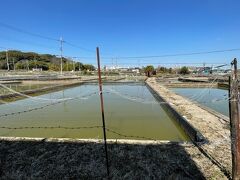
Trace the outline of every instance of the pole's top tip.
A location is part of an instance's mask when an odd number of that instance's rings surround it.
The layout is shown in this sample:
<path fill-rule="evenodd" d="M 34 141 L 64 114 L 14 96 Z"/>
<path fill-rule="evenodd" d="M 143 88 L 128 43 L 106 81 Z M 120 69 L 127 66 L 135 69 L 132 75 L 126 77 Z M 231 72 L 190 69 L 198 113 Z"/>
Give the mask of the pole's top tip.
<path fill-rule="evenodd" d="M 235 64 L 236 62 L 237 64 L 237 58 L 233 58 L 235 59 L 231 62 L 231 65 Z"/>

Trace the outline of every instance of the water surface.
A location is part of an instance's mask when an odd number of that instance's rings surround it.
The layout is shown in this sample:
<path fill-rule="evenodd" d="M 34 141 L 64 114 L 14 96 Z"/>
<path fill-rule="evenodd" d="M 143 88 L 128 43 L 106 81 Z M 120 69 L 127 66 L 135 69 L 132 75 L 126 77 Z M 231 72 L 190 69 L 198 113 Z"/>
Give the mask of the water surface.
<path fill-rule="evenodd" d="M 224 115 L 229 116 L 229 111 L 228 100 L 228 90 L 219 89 L 213 88 L 171 88 L 171 90 L 180 95 L 184 96 L 188 98 L 212 109 L 223 114 Z"/>
<path fill-rule="evenodd" d="M 88 84 L 43 95 L 37 96 L 33 98 L 23 99 L 18 101 L 0 105 L 0 126 L 11 127 L 57 127 L 57 126 L 78 128 L 80 129 L 57 129 L 53 128 L 39 129 L 0 129 L 0 136 L 14 136 L 37 137 L 50 137 L 73 138 L 102 138 L 102 128 L 80 128 L 83 127 L 102 126 L 102 121 L 100 107 L 100 102 L 98 92 L 98 86 Z M 144 84 L 120 84 L 116 85 L 106 84 L 103 88 L 104 93 L 105 117 L 107 128 L 120 134 L 135 137 L 127 137 L 121 136 L 112 132 L 107 132 L 107 138 L 128 139 L 145 139 L 141 137 L 163 140 L 173 140 L 177 141 L 188 140 L 188 138 L 184 132 L 173 119 L 172 120 L 159 104 Z M 57 101 L 57 99 L 66 99 L 63 101 Z M 134 136 L 142 136 L 138 138 Z M 73 98 L 67 100 L 66 98 Z M 8 114 L 7 117 L 3 115 Z"/>
<path fill-rule="evenodd" d="M 9 90 L 1 86 L 0 89 L 0 95 L 3 95 L 13 93 L 15 91 L 19 92 L 20 91 L 30 90 L 37 89 L 45 87 L 53 86 L 54 85 L 44 84 L 4 84 L 2 85 L 12 89 L 12 91 Z"/>

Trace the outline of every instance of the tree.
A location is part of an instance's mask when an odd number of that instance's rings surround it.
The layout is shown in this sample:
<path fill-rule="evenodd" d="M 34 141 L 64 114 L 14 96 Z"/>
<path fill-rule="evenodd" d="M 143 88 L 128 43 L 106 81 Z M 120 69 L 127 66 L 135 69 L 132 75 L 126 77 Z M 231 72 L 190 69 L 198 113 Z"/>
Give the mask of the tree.
<path fill-rule="evenodd" d="M 154 71 L 154 67 L 151 65 L 149 65 L 145 67 L 144 70 L 144 71 L 149 78 L 150 76 L 153 72 Z"/>
<path fill-rule="evenodd" d="M 95 67 L 93 65 L 89 64 L 84 64 L 83 67 L 84 70 L 94 71 L 95 69 Z"/>
<path fill-rule="evenodd" d="M 157 69 L 157 72 L 160 73 L 167 73 L 168 71 L 169 70 L 165 67 L 160 67 L 160 65 Z"/>
<path fill-rule="evenodd" d="M 58 71 L 60 70 L 61 58 L 55 55 L 47 54 L 40 54 L 33 52 L 23 52 L 15 50 L 10 50 L 8 51 L 9 59 L 10 69 L 14 69 L 13 64 L 14 63 L 15 64 L 15 68 L 19 70 L 22 69 L 27 69 L 32 70 L 32 68 L 41 68 L 46 71 L 49 70 Z M 87 70 L 91 71 L 96 70 L 94 66 L 90 64 L 83 64 L 79 62 L 75 63 L 70 59 L 63 57 L 63 69 L 71 71 L 72 70 Z M 6 58 L 6 51 L 0 51 L 0 69 L 7 69 Z"/>
<path fill-rule="evenodd" d="M 83 64 L 81 62 L 77 62 L 75 65 L 75 70 L 83 70 Z"/>
<path fill-rule="evenodd" d="M 151 65 L 149 65 L 145 67 L 144 70 L 146 72 L 150 72 L 154 71 L 154 67 Z"/>
<path fill-rule="evenodd" d="M 188 67 L 184 66 L 180 69 L 180 72 L 178 73 L 183 74 L 189 74 L 190 73 Z"/>

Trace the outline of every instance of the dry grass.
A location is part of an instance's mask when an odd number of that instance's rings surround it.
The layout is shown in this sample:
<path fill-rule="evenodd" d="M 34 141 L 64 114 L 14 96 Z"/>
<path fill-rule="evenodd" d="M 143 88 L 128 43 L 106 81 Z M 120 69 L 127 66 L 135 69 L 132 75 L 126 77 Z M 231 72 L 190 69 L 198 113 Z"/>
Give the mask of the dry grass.
<path fill-rule="evenodd" d="M 73 142 L 61 142 L 18 140 L 11 141 L 1 140 L 0 143 L 0 171 L 1 179 L 61 179 L 65 178 L 84 179 L 106 179 L 106 170 L 103 144 L 94 142 L 83 142 L 79 141 Z M 112 143 L 108 146 L 110 161 L 110 165 L 111 179 L 205 179 L 202 173 L 192 160 L 190 156 L 186 151 L 184 147 L 179 144 L 175 143 L 149 144 L 121 144 Z M 187 147 L 192 148 L 192 145 Z"/>

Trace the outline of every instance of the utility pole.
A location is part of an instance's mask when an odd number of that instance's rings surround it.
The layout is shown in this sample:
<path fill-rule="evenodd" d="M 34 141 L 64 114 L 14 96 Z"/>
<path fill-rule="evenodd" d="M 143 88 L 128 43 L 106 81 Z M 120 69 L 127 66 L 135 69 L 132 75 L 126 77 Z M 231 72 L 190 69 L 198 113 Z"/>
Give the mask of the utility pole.
<path fill-rule="evenodd" d="M 64 38 L 60 37 L 60 44 L 61 58 L 61 74 L 62 76 L 63 66 L 63 56 L 62 58 L 63 54 L 63 39 Z"/>
<path fill-rule="evenodd" d="M 67 67 L 66 70 L 69 71 L 68 64 L 68 60 L 65 62 L 67 63 Z"/>
<path fill-rule="evenodd" d="M 238 86 L 237 67 L 237 60 L 235 57 L 234 59 L 231 63 L 232 68 L 231 81 L 229 88 L 230 88 L 229 93 L 230 91 L 230 99 L 229 97 L 230 105 L 229 113 L 230 115 L 231 137 L 231 141 L 232 159 L 232 179 L 235 180 L 239 180 L 240 178 L 240 141 L 239 143 L 240 137 L 240 131 L 239 122 L 240 124 L 239 117 L 239 101 Z"/>
<path fill-rule="evenodd" d="M 10 70 L 9 66 L 8 55 L 8 48 L 6 51 L 6 56 L 7 68 L 8 72 Z"/>
<path fill-rule="evenodd" d="M 27 59 L 27 71 L 29 71 L 29 63 Z"/>
<path fill-rule="evenodd" d="M 15 66 L 14 57 L 12 58 L 13 64 L 13 69 L 15 72 Z"/>
<path fill-rule="evenodd" d="M 98 47 L 96 48 L 97 58 L 98 70 L 99 88 L 99 92 L 101 104 L 102 121 L 103 127 L 104 142 L 105 148 L 106 163 L 107 169 L 107 175 L 109 179 L 109 171 L 108 156 L 107 144 L 106 137 L 105 121 L 104 112 L 103 96 L 102 89 L 102 83 L 101 76 L 100 61 L 99 49 Z"/>
<path fill-rule="evenodd" d="M 76 61 L 72 60 L 73 66 L 73 71 L 75 71 L 75 62 Z"/>

